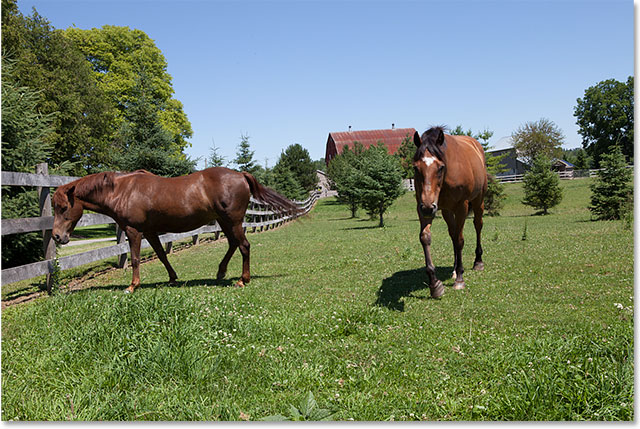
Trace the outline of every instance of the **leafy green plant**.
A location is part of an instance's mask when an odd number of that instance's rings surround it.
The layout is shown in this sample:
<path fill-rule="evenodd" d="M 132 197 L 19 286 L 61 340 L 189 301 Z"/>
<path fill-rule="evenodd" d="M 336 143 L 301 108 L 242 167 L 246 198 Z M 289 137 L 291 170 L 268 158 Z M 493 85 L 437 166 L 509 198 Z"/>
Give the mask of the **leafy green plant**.
<path fill-rule="evenodd" d="M 61 283 L 61 271 L 57 256 L 52 261 L 53 270 L 50 274 L 51 292 L 53 294 L 57 293 L 60 289 Z"/>
<path fill-rule="evenodd" d="M 317 403 L 312 392 L 309 392 L 305 397 L 301 399 L 298 405 L 293 405 L 289 404 L 287 411 L 287 415 L 274 415 L 265 417 L 260 419 L 262 421 L 331 421 L 334 414 L 331 410 L 320 408 Z"/>

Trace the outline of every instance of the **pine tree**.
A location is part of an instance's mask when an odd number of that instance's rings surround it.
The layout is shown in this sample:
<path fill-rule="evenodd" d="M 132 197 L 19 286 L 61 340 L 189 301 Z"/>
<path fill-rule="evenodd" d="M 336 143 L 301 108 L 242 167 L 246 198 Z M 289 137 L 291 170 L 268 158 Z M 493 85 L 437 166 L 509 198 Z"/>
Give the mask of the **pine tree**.
<path fill-rule="evenodd" d="M 247 172 L 253 174 L 260 168 L 256 164 L 253 158 L 255 151 L 250 150 L 249 137 L 250 136 L 242 134 L 241 137 L 241 141 L 237 148 L 236 157 L 233 161 L 234 164 L 236 164 L 239 171 Z"/>
<path fill-rule="evenodd" d="M 53 115 L 41 115 L 38 111 L 39 93 L 17 83 L 14 74 L 14 62 L 2 56 L 2 72 L 1 101 L 2 117 L 1 136 L 2 170 L 7 171 L 33 173 L 36 164 L 48 161 L 53 149 L 52 144 L 46 142 L 46 137 L 52 130 Z M 7 235 L 2 238 L 2 266 L 5 268 L 37 261 L 42 258 L 42 239 L 38 233 Z M 2 218 L 38 217 L 38 196 L 32 187 L 21 187 L 13 186 L 2 188 Z"/>
<path fill-rule="evenodd" d="M 614 146 L 609 154 L 602 154 L 601 159 L 601 164 L 602 169 L 598 171 L 598 177 L 595 182 L 591 185 L 591 204 L 588 209 L 595 215 L 597 220 L 608 220 L 621 219 L 629 208 L 629 203 L 632 197 L 633 189 L 631 184 L 632 170 L 626 167 L 625 157 L 622 152 L 619 146 Z"/>
<path fill-rule="evenodd" d="M 548 209 L 554 207 L 560 203 L 562 199 L 562 190 L 559 184 L 559 177 L 551 168 L 551 160 L 545 155 L 540 155 L 534 159 L 532 168 L 525 174 L 523 179 L 524 183 L 523 185 L 525 194 L 523 204 L 531 206 L 537 209 L 541 209 L 545 215 L 548 214 Z"/>
<path fill-rule="evenodd" d="M 226 158 L 218 153 L 219 148 L 212 141 L 212 146 L 210 150 L 210 156 L 206 160 L 207 167 L 220 167 L 225 166 L 226 162 Z"/>
<path fill-rule="evenodd" d="M 402 169 L 403 179 L 411 179 L 414 177 L 413 160 L 414 155 L 416 151 L 415 145 L 413 141 L 413 136 L 407 135 L 403 140 L 398 150 L 394 155 L 399 161 Z"/>
<path fill-rule="evenodd" d="M 175 146 L 171 133 L 161 124 L 156 103 L 150 96 L 149 77 L 142 73 L 135 90 L 137 97 L 132 98 L 125 112 L 125 120 L 118 133 L 118 139 L 122 152 L 115 157 L 119 168 L 124 171 L 133 171 L 139 169 L 144 169 L 158 175 L 172 177 L 188 174 L 194 171 L 196 162 L 183 154 L 177 155 L 175 151 Z"/>
<path fill-rule="evenodd" d="M 357 141 L 354 146 L 354 151 L 350 150 L 348 146 L 344 148 L 342 153 L 333 158 L 327 168 L 327 175 L 329 179 L 331 189 L 338 191 L 337 200 L 340 204 L 347 205 L 350 209 L 352 218 L 356 217 L 358 208 L 360 203 L 360 195 L 355 185 L 356 176 L 360 174 L 357 168 L 357 155 L 361 153 L 363 149 L 362 145 Z"/>

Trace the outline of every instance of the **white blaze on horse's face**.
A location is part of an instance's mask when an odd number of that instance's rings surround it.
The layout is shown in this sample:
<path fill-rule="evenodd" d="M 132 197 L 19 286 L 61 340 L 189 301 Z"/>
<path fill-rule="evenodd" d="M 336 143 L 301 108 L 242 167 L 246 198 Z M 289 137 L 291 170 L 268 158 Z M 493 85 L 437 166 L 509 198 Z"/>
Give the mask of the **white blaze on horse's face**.
<path fill-rule="evenodd" d="M 439 193 L 443 183 L 445 166 L 443 162 L 430 154 L 427 154 L 414 163 L 416 197 L 418 205 L 418 209 L 423 216 L 427 218 L 431 218 L 435 216 L 438 206 Z"/>

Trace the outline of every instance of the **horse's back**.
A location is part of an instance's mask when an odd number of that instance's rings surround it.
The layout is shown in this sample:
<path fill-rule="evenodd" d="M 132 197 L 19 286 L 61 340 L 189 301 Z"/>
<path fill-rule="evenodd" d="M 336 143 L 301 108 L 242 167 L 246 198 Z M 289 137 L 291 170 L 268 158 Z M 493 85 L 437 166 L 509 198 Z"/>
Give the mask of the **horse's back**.
<path fill-rule="evenodd" d="M 123 218 L 127 218 L 133 223 L 139 225 L 141 230 L 157 229 L 169 232 L 179 232 L 192 229 L 216 219 L 225 211 L 241 211 L 243 216 L 249 201 L 249 186 L 241 173 L 222 167 L 216 167 L 203 170 L 187 175 L 170 178 L 162 177 L 146 172 L 134 172 L 118 177 L 114 196 L 119 200 L 116 204 Z"/>
<path fill-rule="evenodd" d="M 459 199 L 472 200 L 485 194 L 487 186 L 487 176 L 486 172 L 484 150 L 477 140 L 468 136 L 453 136 L 447 135 L 446 164 L 447 169 L 445 181 L 451 189 L 459 189 L 467 192 L 460 192 Z"/>

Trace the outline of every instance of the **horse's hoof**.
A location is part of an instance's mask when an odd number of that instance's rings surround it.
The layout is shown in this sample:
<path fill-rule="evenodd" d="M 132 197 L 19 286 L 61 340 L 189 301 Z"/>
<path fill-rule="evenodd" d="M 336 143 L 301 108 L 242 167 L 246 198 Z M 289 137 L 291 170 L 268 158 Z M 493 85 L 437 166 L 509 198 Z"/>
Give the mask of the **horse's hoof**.
<path fill-rule="evenodd" d="M 239 281 L 234 284 L 234 287 L 242 288 L 245 287 L 244 281 L 243 283 L 240 279 Z"/>
<path fill-rule="evenodd" d="M 465 285 L 464 281 L 460 282 L 455 282 L 453 288 L 453 289 L 457 290 L 460 290 L 465 289 Z"/>
<path fill-rule="evenodd" d="M 218 273 L 216 276 L 216 280 L 218 281 L 222 281 L 225 277 L 226 273 Z"/>
<path fill-rule="evenodd" d="M 484 263 L 482 262 L 476 262 L 474 265 L 473 270 L 478 271 L 483 271 L 484 269 Z"/>
<path fill-rule="evenodd" d="M 126 290 L 125 288 L 124 294 L 130 294 L 133 292 L 127 288 Z"/>
<path fill-rule="evenodd" d="M 430 286 L 430 289 L 431 297 L 435 299 L 440 298 L 444 293 L 444 286 L 443 284 L 439 279 L 435 284 L 434 286 Z"/>

